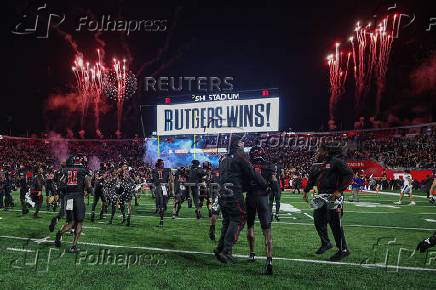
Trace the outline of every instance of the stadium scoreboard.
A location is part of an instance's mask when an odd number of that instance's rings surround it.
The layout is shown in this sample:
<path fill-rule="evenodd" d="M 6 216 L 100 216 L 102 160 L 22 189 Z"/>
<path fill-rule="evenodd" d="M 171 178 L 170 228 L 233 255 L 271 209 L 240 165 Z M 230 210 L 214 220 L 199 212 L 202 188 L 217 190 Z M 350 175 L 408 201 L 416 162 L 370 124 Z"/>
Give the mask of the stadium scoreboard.
<path fill-rule="evenodd" d="M 269 89 L 267 90 L 260 90 L 219 93 L 198 94 L 186 96 L 168 97 L 163 97 L 163 104 L 157 105 L 157 135 L 166 135 L 214 134 L 223 133 L 274 132 L 279 130 L 279 98 L 277 89 Z"/>

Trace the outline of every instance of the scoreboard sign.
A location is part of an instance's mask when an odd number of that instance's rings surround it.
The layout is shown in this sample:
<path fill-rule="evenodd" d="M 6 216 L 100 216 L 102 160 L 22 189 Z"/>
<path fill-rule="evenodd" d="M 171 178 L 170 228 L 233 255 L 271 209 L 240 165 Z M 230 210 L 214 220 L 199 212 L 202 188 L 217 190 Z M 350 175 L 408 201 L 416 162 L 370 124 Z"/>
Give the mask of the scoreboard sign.
<path fill-rule="evenodd" d="M 183 103 L 157 106 L 157 135 L 204 134 L 233 133 L 252 132 L 270 132 L 279 130 L 279 97 L 240 99 L 239 95 L 231 94 L 227 97 L 223 94 L 211 96 L 203 99 L 195 99 L 193 103 Z"/>

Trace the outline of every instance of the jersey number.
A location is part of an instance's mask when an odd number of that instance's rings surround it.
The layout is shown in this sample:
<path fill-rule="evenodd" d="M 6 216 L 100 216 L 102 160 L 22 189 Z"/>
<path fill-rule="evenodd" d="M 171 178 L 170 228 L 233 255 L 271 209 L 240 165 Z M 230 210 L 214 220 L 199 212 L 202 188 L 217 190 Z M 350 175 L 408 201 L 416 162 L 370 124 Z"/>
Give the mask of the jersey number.
<path fill-rule="evenodd" d="M 68 171 L 68 180 L 67 184 L 70 185 L 77 185 L 77 171 Z"/>
<path fill-rule="evenodd" d="M 159 170 L 157 171 L 159 175 L 159 179 L 163 179 L 163 175 L 162 172 L 164 171 L 161 170 Z"/>

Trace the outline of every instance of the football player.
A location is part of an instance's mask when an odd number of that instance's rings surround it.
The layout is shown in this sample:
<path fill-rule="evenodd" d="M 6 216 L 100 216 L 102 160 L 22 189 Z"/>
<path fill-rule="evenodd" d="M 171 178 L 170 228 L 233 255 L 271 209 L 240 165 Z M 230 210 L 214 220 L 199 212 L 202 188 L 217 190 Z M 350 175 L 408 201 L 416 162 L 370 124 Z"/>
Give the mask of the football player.
<path fill-rule="evenodd" d="M 49 226 L 49 231 L 53 233 L 55 226 L 60 219 L 65 216 L 64 192 L 65 188 L 65 184 L 61 180 L 63 172 L 63 169 L 66 168 L 66 162 L 61 162 L 60 167 L 61 165 L 61 169 L 55 172 L 55 176 L 57 191 L 59 197 L 60 209 L 58 213 L 55 217 L 53 217 Z"/>
<path fill-rule="evenodd" d="M 42 193 L 44 186 L 43 168 L 39 167 L 33 177 L 33 178 L 30 191 L 31 197 L 33 202 L 35 202 L 35 212 L 33 218 L 39 218 L 38 214 L 43 200 L 42 195 Z"/>
<path fill-rule="evenodd" d="M 181 205 L 185 199 L 187 190 L 185 186 L 187 176 L 186 175 L 186 171 L 184 167 L 179 167 L 175 173 L 174 176 L 174 201 L 172 213 L 172 218 L 175 219 L 179 214 L 181 207 Z"/>
<path fill-rule="evenodd" d="M 106 201 L 105 197 L 103 193 L 103 187 L 104 177 L 106 172 L 105 163 L 100 163 L 100 168 L 95 174 L 94 196 L 92 206 L 92 210 L 90 219 L 93 223 L 95 219 L 95 208 L 100 198 L 101 200 L 101 210 L 99 216 L 100 219 L 104 219 L 104 213 L 106 206 Z"/>
<path fill-rule="evenodd" d="M 249 186 L 246 197 L 247 217 L 247 236 L 250 252 L 248 260 L 250 262 L 255 262 L 255 257 L 254 246 L 255 242 L 254 231 L 254 225 L 256 214 L 258 215 L 264 236 L 267 260 L 265 274 L 272 274 L 272 244 L 270 210 L 267 190 L 259 186 L 256 182 L 252 181 Z M 261 146 L 253 146 L 250 151 L 249 154 L 252 165 L 256 172 L 262 175 L 263 178 L 268 182 L 270 187 L 279 187 L 274 190 L 276 191 L 281 191 L 277 179 L 277 167 L 264 159 L 264 152 Z"/>
<path fill-rule="evenodd" d="M 168 184 L 170 177 L 172 171 L 168 168 L 164 168 L 164 162 L 161 158 L 156 161 L 155 167 L 152 171 L 152 182 L 154 187 L 153 190 L 155 192 L 157 209 L 160 215 L 160 222 L 158 227 L 163 227 L 163 220 L 164 214 L 166 210 L 167 202 L 169 197 L 168 190 Z"/>
<path fill-rule="evenodd" d="M 74 233 L 73 244 L 69 251 L 72 253 L 78 252 L 77 244 L 81 231 L 86 209 L 84 198 L 85 191 L 89 194 L 91 190 L 91 173 L 86 167 L 86 156 L 80 155 L 73 155 L 68 158 L 66 163 L 66 168 L 63 169 L 63 173 L 61 180 L 65 185 L 64 193 L 65 192 L 64 200 L 67 224 L 65 224 L 61 230 L 56 233 L 55 246 L 59 248 L 61 244 L 62 235 L 67 231 L 74 229 Z"/>
<path fill-rule="evenodd" d="M 22 213 L 23 215 L 28 213 L 29 211 L 27 207 L 26 197 L 26 193 L 27 193 L 29 189 L 29 185 L 27 179 L 27 177 L 24 172 L 20 172 L 18 178 L 18 184 L 20 188 L 20 199 L 22 206 Z"/>
<path fill-rule="evenodd" d="M 56 211 L 57 203 L 56 196 L 57 196 L 55 184 L 55 176 L 53 168 L 48 168 L 47 173 L 45 176 L 45 181 L 46 201 L 46 207 L 48 212 L 52 206 L 53 208 L 54 213 Z"/>
<path fill-rule="evenodd" d="M 200 162 L 197 160 L 192 160 L 190 170 L 189 168 L 189 173 L 188 178 L 189 188 L 191 191 L 193 200 L 194 200 L 195 211 L 197 219 L 199 219 L 202 217 L 201 214 L 202 202 L 203 204 L 202 197 L 204 200 L 204 196 L 200 196 L 201 192 L 200 187 L 201 187 L 205 188 L 204 179 L 206 175 L 204 170 L 199 166 Z"/>
<path fill-rule="evenodd" d="M 403 176 L 403 182 L 404 180 L 403 186 L 400 193 L 400 198 L 398 202 L 394 202 L 394 204 L 401 205 L 405 193 L 409 194 L 409 198 L 410 200 L 409 206 L 413 206 L 417 204 L 414 201 L 413 195 L 412 192 L 412 177 L 410 173 L 410 170 L 405 170 L 405 174 Z"/>
<path fill-rule="evenodd" d="M 215 239 L 215 225 L 220 213 L 219 196 L 219 194 L 218 187 L 215 188 L 216 185 L 219 185 L 219 169 L 217 168 L 212 171 L 212 183 L 210 186 L 209 190 L 211 191 L 212 199 L 211 211 L 210 222 L 209 236 L 210 240 L 214 241 Z M 221 156 L 220 161 L 222 157 Z"/>

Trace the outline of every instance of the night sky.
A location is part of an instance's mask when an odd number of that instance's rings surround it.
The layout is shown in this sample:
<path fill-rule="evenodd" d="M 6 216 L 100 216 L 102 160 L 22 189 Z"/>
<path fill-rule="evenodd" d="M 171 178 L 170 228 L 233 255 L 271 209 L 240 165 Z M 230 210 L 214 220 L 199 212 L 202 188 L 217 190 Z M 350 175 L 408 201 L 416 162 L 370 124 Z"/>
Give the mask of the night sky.
<path fill-rule="evenodd" d="M 158 1 L 16 1 L 6 6 L 7 28 L 3 33 L 5 52 L 3 56 L 4 86 L 0 111 L 0 134 L 21 135 L 52 131 L 65 135 L 67 127 L 76 132 L 80 130 L 80 114 L 74 92 L 74 76 L 71 68 L 76 53 L 64 36 L 69 33 L 86 59 L 96 60 L 95 48 L 104 48 L 106 64 L 115 56 L 131 59 L 129 66 L 137 76 L 140 87 L 134 97 L 124 105 L 123 136 L 130 137 L 142 133 L 139 121 L 139 104 L 154 105 L 160 97 L 179 93 L 146 93 L 142 87 L 144 76 L 216 76 L 221 77 L 232 76 L 235 90 L 266 88 L 279 88 L 281 100 L 280 129 L 311 130 L 327 129 L 329 90 L 328 69 L 325 58 L 334 48 L 335 41 L 346 41 L 351 34 L 357 20 L 367 22 L 374 15 L 384 15 L 393 1 L 357 1 L 293 1 L 247 1 L 243 4 L 224 5 L 219 1 L 203 1 L 165 5 Z M 395 1 L 400 12 L 416 16 L 415 21 L 400 31 L 400 36 L 393 45 L 381 115 L 377 117 L 392 126 L 406 124 L 434 121 L 436 116 L 434 75 L 435 71 L 435 30 L 426 32 L 432 12 L 429 1 Z M 96 37 L 94 32 L 76 30 L 80 17 L 87 16 L 99 19 L 104 14 L 120 20 L 165 19 L 167 27 L 164 32 L 133 32 L 128 36 L 123 32 L 103 32 Z M 338 126 L 343 129 L 351 129 L 356 118 L 353 110 L 354 80 L 350 77 L 346 85 L 347 91 L 337 108 Z M 35 35 L 16 35 L 11 32 L 16 24 L 23 21 L 23 14 L 36 15 L 35 8 L 47 2 L 47 10 L 41 14 L 41 25 Z M 106 100 L 102 108 L 101 129 L 106 137 L 112 137 L 116 127 L 116 111 L 113 101 Z M 43 34 L 49 13 L 65 14 L 65 21 L 59 25 L 60 32 L 50 27 L 48 39 L 36 38 L 37 34 Z M 156 127 L 152 108 L 144 111 L 145 133 L 150 134 Z M 95 137 L 93 115 L 90 111 L 86 124 L 87 138 Z M 422 84 L 417 70 L 433 72 L 426 84 Z M 374 105 L 369 102 L 365 109 L 365 116 L 371 116 Z M 411 75 L 418 76 L 419 80 L 411 81 Z"/>

